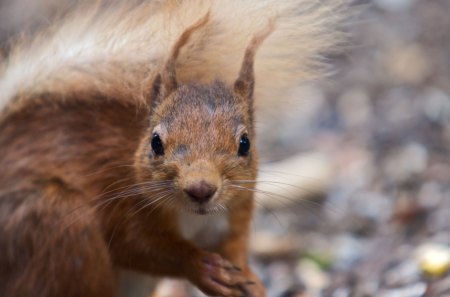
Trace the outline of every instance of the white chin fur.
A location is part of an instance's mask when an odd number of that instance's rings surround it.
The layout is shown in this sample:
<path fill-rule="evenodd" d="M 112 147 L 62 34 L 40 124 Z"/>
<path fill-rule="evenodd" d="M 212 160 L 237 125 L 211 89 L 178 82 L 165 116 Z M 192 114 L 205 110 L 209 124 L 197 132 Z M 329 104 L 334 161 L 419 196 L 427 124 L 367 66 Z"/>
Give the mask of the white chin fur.
<path fill-rule="evenodd" d="M 217 246 L 224 238 L 228 234 L 229 226 L 228 214 L 224 212 L 207 213 L 203 215 L 191 212 L 179 211 L 178 214 L 178 221 L 179 231 L 182 236 L 193 243 L 202 248 L 208 249 Z"/>

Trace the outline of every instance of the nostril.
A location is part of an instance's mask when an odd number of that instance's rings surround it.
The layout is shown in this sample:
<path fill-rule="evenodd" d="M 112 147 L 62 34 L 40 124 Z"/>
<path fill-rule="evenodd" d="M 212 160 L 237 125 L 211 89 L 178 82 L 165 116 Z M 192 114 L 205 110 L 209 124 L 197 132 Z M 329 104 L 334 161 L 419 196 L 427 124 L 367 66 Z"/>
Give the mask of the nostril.
<path fill-rule="evenodd" d="M 217 187 L 206 182 L 206 181 L 202 180 L 201 182 L 190 185 L 188 188 L 184 189 L 184 192 L 190 197 L 192 201 L 199 203 L 204 203 L 210 200 L 210 199 L 215 193 L 217 191 Z"/>

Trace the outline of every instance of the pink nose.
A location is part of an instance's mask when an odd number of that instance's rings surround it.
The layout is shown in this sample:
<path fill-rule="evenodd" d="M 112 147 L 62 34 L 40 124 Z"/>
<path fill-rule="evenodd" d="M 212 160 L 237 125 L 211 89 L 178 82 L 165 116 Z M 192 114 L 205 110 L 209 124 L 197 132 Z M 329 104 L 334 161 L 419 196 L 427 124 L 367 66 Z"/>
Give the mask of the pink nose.
<path fill-rule="evenodd" d="M 184 189 L 184 192 L 189 196 L 192 201 L 200 204 L 208 202 L 215 193 L 217 191 L 217 187 L 206 182 L 206 181 L 202 180 L 201 182 L 195 183 Z"/>

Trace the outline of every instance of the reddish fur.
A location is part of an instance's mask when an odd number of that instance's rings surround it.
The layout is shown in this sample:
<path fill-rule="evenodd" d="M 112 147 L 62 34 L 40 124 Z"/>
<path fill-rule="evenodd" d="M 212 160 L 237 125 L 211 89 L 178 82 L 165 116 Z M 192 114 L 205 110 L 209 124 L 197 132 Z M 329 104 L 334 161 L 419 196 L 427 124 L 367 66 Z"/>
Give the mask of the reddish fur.
<path fill-rule="evenodd" d="M 247 242 L 253 207 L 252 184 L 247 184 L 248 191 L 228 186 L 234 180 L 255 180 L 257 170 L 257 155 L 253 144 L 247 157 L 238 157 L 239 140 L 244 132 L 254 144 L 253 101 L 254 86 L 253 61 L 258 46 L 272 30 L 272 24 L 258 33 L 260 21 L 274 18 L 271 8 L 280 10 L 276 16 L 281 27 L 268 42 L 259 62 L 258 76 L 261 80 L 255 93 L 264 102 L 282 95 L 285 88 L 297 85 L 299 78 L 315 73 L 318 54 L 333 48 L 342 36 L 333 29 L 346 15 L 340 12 L 347 0 L 325 1 L 323 5 L 305 0 L 292 0 L 280 2 L 234 1 L 170 1 L 143 1 L 142 5 L 123 4 L 79 10 L 30 43 L 17 44 L 1 65 L 0 122 L 0 251 L 0 278 L 0 296 L 106 296 L 114 296 L 115 267 L 124 267 L 155 275 L 186 278 L 208 294 L 227 296 L 265 296 L 264 288 L 248 266 Z M 184 238 L 177 227 L 177 212 L 194 207 L 182 190 L 198 181 L 205 181 L 218 188 L 218 195 L 210 202 L 211 206 L 224 205 L 228 208 L 229 231 L 223 240 L 207 250 Z M 171 180 L 172 184 L 159 189 L 128 193 L 139 182 Z M 150 142 L 154 129 L 158 129 L 164 145 L 165 156 L 157 156 L 151 152 Z M 144 206 L 169 188 L 177 192 L 172 204 Z M 194 18 L 192 11 L 205 13 L 210 8 L 210 13 L 190 28 L 184 26 Z M 238 61 L 246 52 L 238 78 Z M 243 7 L 236 19 L 235 4 Z M 245 52 L 249 35 L 255 36 Z M 189 37 L 194 30 L 194 42 L 189 44 Z M 172 32 L 182 37 L 174 42 Z M 242 270 L 232 269 L 231 264 L 239 266 Z M 168 44 L 176 45 L 170 52 Z"/>
<path fill-rule="evenodd" d="M 156 275 L 187 278 L 205 292 L 213 295 L 234 296 L 245 294 L 264 296 L 264 289 L 247 265 L 247 241 L 253 205 L 252 191 L 241 191 L 226 187 L 226 182 L 238 179 L 254 180 L 256 176 L 256 153 L 253 147 L 248 157 L 237 157 L 240 135 L 239 127 L 244 126 L 252 142 L 254 138 L 252 98 L 241 97 L 236 94 L 252 94 L 251 90 L 233 93 L 232 88 L 218 81 L 207 86 L 190 84 L 177 87 L 175 69 L 167 66 L 163 68 L 162 85 L 167 86 L 165 79 L 174 80 L 173 89 L 167 98 L 153 98 L 157 103 L 149 119 L 146 107 L 112 98 L 76 94 L 63 100 L 50 94 L 32 100 L 5 115 L 0 123 L 0 163 L 5 172 L 0 178 L 0 204 L 1 214 L 0 245 L 9 252 L 0 256 L 2 265 L 0 290 L 0 296 L 16 296 L 33 292 L 38 296 L 114 296 L 114 267 L 123 267 Z M 210 251 L 203 250 L 179 234 L 176 216 L 188 203 L 182 193 L 184 185 L 206 178 L 220 188 L 216 203 L 228 206 L 230 230 L 226 238 Z M 155 180 L 173 180 L 177 204 L 173 207 L 150 206 L 141 211 L 142 202 L 151 201 L 161 190 L 136 193 L 125 199 L 115 199 L 113 195 L 136 183 Z M 151 156 L 150 139 L 156 124 L 165 125 L 165 135 L 161 134 L 166 152 L 165 157 Z M 253 75 L 247 75 L 242 88 L 253 88 Z M 245 57 L 244 67 L 252 66 L 254 53 Z M 188 152 L 174 153 L 179 144 L 186 145 Z M 211 275 L 225 284 L 220 284 L 210 279 Z M 235 264 L 243 270 L 228 269 Z M 159 95 L 157 85 L 152 95 Z M 194 163 L 196 170 L 186 170 Z M 175 46 L 182 47 L 184 40 Z M 257 282 L 247 286 L 248 281 Z"/>

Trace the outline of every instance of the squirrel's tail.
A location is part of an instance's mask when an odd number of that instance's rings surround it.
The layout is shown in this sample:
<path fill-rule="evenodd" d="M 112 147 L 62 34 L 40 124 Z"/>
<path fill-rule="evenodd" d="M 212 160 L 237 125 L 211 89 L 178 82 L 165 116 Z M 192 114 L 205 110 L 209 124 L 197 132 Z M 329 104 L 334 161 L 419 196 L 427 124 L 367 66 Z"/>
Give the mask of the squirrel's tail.
<path fill-rule="evenodd" d="M 253 35 L 261 30 L 271 20 L 275 19 L 275 29 L 258 51 L 255 63 L 256 83 L 255 96 L 256 102 L 279 97 L 281 92 L 323 72 L 325 54 L 332 52 L 342 43 L 344 35 L 340 30 L 340 25 L 348 19 L 347 8 L 349 0 L 187 0 L 145 1 L 141 0 L 118 4 L 110 1 L 97 1 L 93 4 L 86 4 L 67 14 L 47 30 L 32 40 L 17 42 L 6 59 L 0 64 L 0 111 L 6 106 L 46 94 L 56 94 L 66 98 L 74 96 L 81 97 L 86 94 L 98 94 L 126 100 L 142 100 L 151 79 L 167 57 L 173 44 L 185 29 L 194 23 L 209 11 L 210 15 L 209 22 L 195 33 L 181 52 L 177 61 L 177 75 L 182 82 L 193 81 L 207 82 L 219 78 L 231 84 L 237 77 L 245 49 Z"/>

